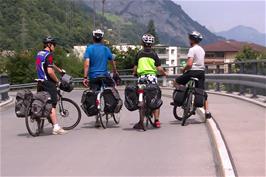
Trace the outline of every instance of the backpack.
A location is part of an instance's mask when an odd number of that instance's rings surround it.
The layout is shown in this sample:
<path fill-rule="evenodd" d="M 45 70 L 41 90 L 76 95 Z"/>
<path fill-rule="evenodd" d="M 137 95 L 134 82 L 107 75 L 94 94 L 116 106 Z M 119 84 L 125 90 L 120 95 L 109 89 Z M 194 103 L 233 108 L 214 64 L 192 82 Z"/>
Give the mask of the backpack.
<path fill-rule="evenodd" d="M 37 92 L 37 93 L 33 95 L 33 100 L 31 108 L 31 113 L 33 117 L 38 118 L 45 117 L 49 117 L 50 114 L 52 109 L 51 97 L 49 93 L 44 91 L 40 92 Z"/>
<path fill-rule="evenodd" d="M 32 101 L 33 95 L 31 91 L 29 90 L 20 90 L 22 91 L 18 91 L 16 96 L 15 107 L 15 111 L 16 115 L 18 118 L 22 118 L 25 117 L 27 109 L 30 105 Z"/>
<path fill-rule="evenodd" d="M 97 115 L 98 113 L 98 109 L 96 103 L 97 97 L 97 93 L 94 92 L 90 90 L 85 90 L 83 93 L 81 101 L 81 107 L 85 113 L 88 117 Z"/>
<path fill-rule="evenodd" d="M 186 92 L 187 88 L 184 86 L 179 86 L 179 88 L 175 89 L 173 93 L 173 97 L 174 103 L 176 106 L 182 106 L 185 100 L 186 96 Z"/>
<path fill-rule="evenodd" d="M 163 102 L 161 98 L 161 92 L 160 87 L 156 84 L 148 84 L 145 89 L 144 92 L 144 98 L 146 106 L 152 110 L 154 110 L 158 109 L 162 106 Z"/>
<path fill-rule="evenodd" d="M 125 99 L 124 103 L 126 108 L 130 111 L 134 111 L 138 109 L 138 100 L 137 87 L 133 85 L 128 85 L 127 87 L 126 85 L 125 92 Z"/>
<path fill-rule="evenodd" d="M 103 92 L 104 102 L 105 100 L 105 105 L 104 109 L 105 113 L 116 113 L 120 112 L 120 111 L 122 108 L 123 103 L 118 92 L 114 87 L 109 87 L 111 88 L 106 88 Z"/>
<path fill-rule="evenodd" d="M 194 106 L 197 107 L 202 107 L 204 106 L 205 98 L 205 91 L 203 89 L 195 88 L 194 97 L 195 95 L 194 100 Z"/>
<path fill-rule="evenodd" d="M 73 80 L 71 76 L 67 74 L 66 75 L 65 73 L 61 79 L 61 83 L 59 87 L 60 89 L 66 92 L 70 92 L 74 89 L 74 85 Z"/>

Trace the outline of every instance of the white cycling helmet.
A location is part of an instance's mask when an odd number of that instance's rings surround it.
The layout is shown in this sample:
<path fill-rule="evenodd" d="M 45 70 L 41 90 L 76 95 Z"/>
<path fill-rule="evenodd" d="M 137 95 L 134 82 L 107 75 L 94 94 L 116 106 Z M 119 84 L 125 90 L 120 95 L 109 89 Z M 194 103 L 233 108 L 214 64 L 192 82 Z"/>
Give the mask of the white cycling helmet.
<path fill-rule="evenodd" d="M 142 37 L 142 42 L 145 44 L 151 45 L 155 43 L 155 37 L 153 35 L 149 34 L 144 34 Z"/>
<path fill-rule="evenodd" d="M 93 33 L 93 37 L 97 39 L 102 39 L 104 36 L 104 32 L 102 30 L 98 29 L 96 30 L 94 30 Z"/>
<path fill-rule="evenodd" d="M 194 31 L 190 33 L 189 32 L 189 37 L 192 41 L 193 40 L 197 42 L 201 42 L 203 38 L 203 37 L 199 32 L 195 31 Z"/>

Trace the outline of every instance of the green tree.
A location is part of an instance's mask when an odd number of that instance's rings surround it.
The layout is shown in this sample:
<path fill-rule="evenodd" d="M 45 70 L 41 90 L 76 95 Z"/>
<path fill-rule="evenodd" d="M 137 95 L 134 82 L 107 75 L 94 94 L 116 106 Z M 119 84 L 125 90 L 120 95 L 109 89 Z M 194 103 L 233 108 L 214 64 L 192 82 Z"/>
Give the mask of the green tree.
<path fill-rule="evenodd" d="M 159 40 L 158 34 L 157 34 L 155 25 L 153 20 L 150 20 L 148 24 L 147 30 L 147 34 L 148 33 L 152 35 L 155 37 L 155 44 L 159 44 L 160 43 Z"/>
<path fill-rule="evenodd" d="M 260 58 L 262 54 L 258 52 L 253 50 L 250 46 L 244 46 L 243 50 L 238 53 L 236 57 L 236 61 L 254 60 L 259 59 L 260 59 Z"/>

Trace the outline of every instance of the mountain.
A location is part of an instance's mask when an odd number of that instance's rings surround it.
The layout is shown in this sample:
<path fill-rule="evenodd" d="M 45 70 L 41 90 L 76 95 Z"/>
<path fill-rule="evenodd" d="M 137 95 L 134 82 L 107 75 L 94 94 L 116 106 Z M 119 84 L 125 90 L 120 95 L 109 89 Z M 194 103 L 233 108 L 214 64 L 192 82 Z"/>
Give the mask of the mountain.
<path fill-rule="evenodd" d="M 139 35 L 143 33 L 145 26 L 137 24 L 125 23 L 119 18 L 112 18 L 112 16 L 107 16 L 110 18 L 105 18 L 99 14 L 95 14 L 93 9 L 84 4 L 84 2 L 80 0 L 0 0 L 0 50 L 9 50 L 34 48 L 41 45 L 41 42 L 44 36 L 49 35 L 56 36 L 59 40 L 59 44 L 67 48 L 69 48 L 75 45 L 84 45 L 91 41 L 91 33 L 94 27 L 94 13 L 95 15 L 95 22 L 96 27 L 103 26 L 106 32 L 106 39 L 112 41 L 116 41 L 121 38 L 132 43 L 136 42 Z M 116 31 L 110 32 L 106 29 L 114 29 L 117 25 L 122 27 L 118 35 Z"/>
<path fill-rule="evenodd" d="M 250 42 L 258 44 L 265 46 L 266 46 L 266 34 L 261 33 L 259 32 L 255 29 L 251 27 L 243 26 L 239 25 L 241 26 L 237 26 L 227 31 L 220 32 L 216 33 L 217 35 L 222 36 L 228 39 L 238 40 L 239 41 Z"/>
<path fill-rule="evenodd" d="M 215 34 L 211 33 L 208 29 L 192 19 L 183 11 L 180 5 L 178 5 L 170 0 L 105 0 L 105 11 L 108 12 L 107 17 L 109 13 L 114 16 L 121 17 L 126 21 L 142 24 L 146 26 L 150 20 L 154 20 L 156 28 L 160 38 L 160 42 L 162 43 L 174 45 L 183 45 L 188 46 L 187 33 L 196 30 L 202 33 L 204 36 L 203 44 L 212 43 L 222 38 L 217 37 Z M 95 2 L 95 8 L 98 12 L 102 12 L 102 1 L 84 0 L 90 8 L 94 8 L 93 2 Z"/>

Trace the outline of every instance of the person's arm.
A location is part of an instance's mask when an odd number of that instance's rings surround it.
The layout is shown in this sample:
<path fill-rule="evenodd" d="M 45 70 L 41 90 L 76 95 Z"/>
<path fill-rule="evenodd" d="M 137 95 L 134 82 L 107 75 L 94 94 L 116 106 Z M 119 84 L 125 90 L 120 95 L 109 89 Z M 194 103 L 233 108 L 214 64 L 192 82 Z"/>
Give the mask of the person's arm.
<path fill-rule="evenodd" d="M 158 72 L 163 76 L 167 76 L 167 74 L 164 70 L 161 65 L 161 61 L 156 53 L 155 54 L 155 59 L 154 57 L 155 61 L 155 65 L 157 69 Z"/>
<path fill-rule="evenodd" d="M 89 68 L 90 60 L 89 59 L 85 59 L 84 62 L 84 75 L 83 84 L 85 87 L 89 87 L 89 82 L 88 78 Z"/>
<path fill-rule="evenodd" d="M 115 60 L 110 60 L 111 65 L 113 74 L 119 75 L 118 74 L 118 70 L 117 72 L 116 64 Z"/>
<path fill-rule="evenodd" d="M 158 66 L 157 69 L 160 73 L 162 76 L 167 76 L 167 74 L 161 66 Z"/>
<path fill-rule="evenodd" d="M 51 79 L 57 83 L 59 83 L 59 80 L 56 75 L 53 68 L 52 67 L 48 67 L 47 70 L 48 73 Z"/>
<path fill-rule="evenodd" d="M 186 65 L 183 69 L 183 73 L 191 69 L 193 64 L 193 58 L 191 57 L 190 56 L 187 60 L 187 64 Z"/>
<path fill-rule="evenodd" d="M 186 66 L 184 67 L 182 71 L 183 71 L 183 73 L 191 69 L 193 64 L 194 57 L 194 53 L 195 53 L 193 49 L 194 48 L 190 48 L 187 56 L 188 57 Z"/>
<path fill-rule="evenodd" d="M 135 76 L 137 75 L 137 66 L 135 65 L 133 69 L 133 74 L 132 72 L 133 76 Z"/>

